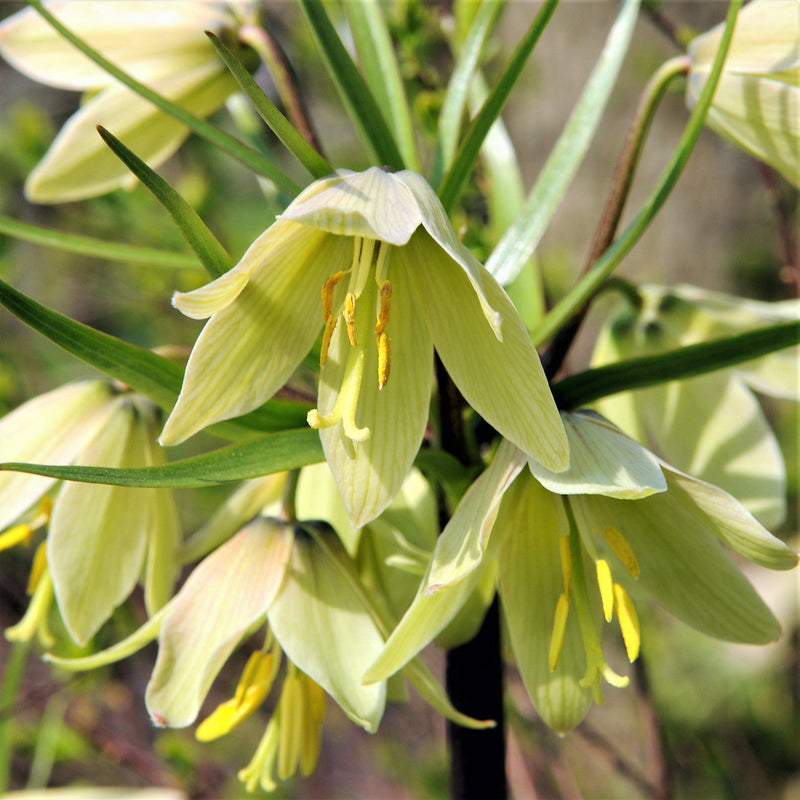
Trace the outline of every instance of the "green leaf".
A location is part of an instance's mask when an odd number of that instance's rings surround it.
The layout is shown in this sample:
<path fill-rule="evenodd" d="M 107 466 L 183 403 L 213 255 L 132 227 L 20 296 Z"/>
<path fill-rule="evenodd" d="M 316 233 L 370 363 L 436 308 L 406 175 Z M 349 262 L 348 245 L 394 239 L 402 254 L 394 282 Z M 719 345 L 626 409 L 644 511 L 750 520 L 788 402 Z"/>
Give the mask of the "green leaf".
<path fill-rule="evenodd" d="M 400 169 L 404 168 L 404 162 L 393 136 L 369 87 L 353 62 L 327 15 L 324 4 L 318 0 L 300 0 L 300 5 L 328 68 L 329 74 L 336 84 L 348 113 L 355 124 L 363 140 L 371 149 L 380 164 Z"/>
<path fill-rule="evenodd" d="M 109 242 L 91 237 L 59 231 L 5 217 L 0 214 L 0 233 L 20 240 L 55 249 L 108 260 L 117 260 L 143 266 L 170 269 L 198 269 L 200 265 L 194 255 L 187 253 L 181 253 L 117 242 Z"/>
<path fill-rule="evenodd" d="M 380 108 L 385 109 L 404 161 L 411 170 L 419 171 L 419 162 L 413 125 L 402 78 L 383 14 L 384 6 L 371 0 L 349 0 L 343 6 L 348 18 L 363 72 L 370 77 L 370 83 Z"/>
<path fill-rule="evenodd" d="M 481 146 L 489 130 L 501 111 L 528 59 L 557 6 L 559 0 L 546 0 L 517 48 L 509 64 L 496 83 L 480 111 L 473 121 L 460 146 L 459 150 L 438 191 L 440 198 L 445 209 L 451 210 L 469 173 L 477 157 Z"/>
<path fill-rule="evenodd" d="M 154 467 L 118 469 L 101 467 L 57 466 L 17 463 L 0 463 L 0 470 L 26 472 L 65 480 L 126 486 L 153 487 L 193 488 L 257 477 L 285 470 L 294 469 L 324 460 L 317 432 L 309 428 L 274 432 L 248 442 L 228 446 L 197 456 Z"/>
<path fill-rule="evenodd" d="M 21 320 L 79 359 L 147 396 L 164 409 L 171 409 L 180 390 L 183 374 L 180 366 L 154 353 L 96 330 L 41 305 L 0 280 L 0 303 Z M 303 424 L 310 405 L 271 400 L 258 409 L 240 418 L 238 422 L 226 422 L 213 425 L 213 432 L 233 439 L 240 438 L 250 430 L 270 430 Z"/>
<path fill-rule="evenodd" d="M 232 259 L 200 217 L 172 186 L 101 125 L 97 130 L 103 140 L 114 153 L 146 187 L 168 212 L 187 241 L 212 277 L 218 277 L 229 270 L 233 265 Z"/>
<path fill-rule="evenodd" d="M 558 141 L 551 152 L 518 218 L 505 234 L 485 265 L 499 282 L 505 285 L 514 279 L 533 252 L 559 205 L 591 142 L 629 46 L 639 7 L 639 0 L 626 0 L 609 34 L 602 52 L 570 117 Z"/>
<path fill-rule="evenodd" d="M 574 374 L 555 383 L 551 389 L 559 408 L 571 409 L 586 405 L 600 398 L 620 392 L 687 378 L 731 367 L 778 350 L 800 343 L 800 321 L 790 321 L 732 336 L 681 348 L 663 353 L 636 358 Z"/>
<path fill-rule="evenodd" d="M 292 153 L 315 180 L 334 172 L 333 168 L 301 135 L 261 89 L 247 70 L 236 57 L 220 40 L 214 33 L 207 31 L 207 35 L 244 93 L 261 117 L 280 140 Z"/>
<path fill-rule="evenodd" d="M 62 36 L 76 47 L 92 61 L 134 92 L 146 99 L 187 126 L 195 133 L 226 152 L 257 173 L 273 181 L 277 187 L 291 195 L 295 195 L 300 191 L 300 187 L 262 155 L 225 132 L 204 120 L 198 118 L 136 80 L 130 75 L 113 64 L 66 27 L 50 13 L 40 0 L 29 0 L 29 4 Z"/>
<path fill-rule="evenodd" d="M 569 292 L 547 315 L 540 326 L 533 333 L 533 339 L 538 346 L 547 341 L 561 328 L 570 317 L 588 301 L 607 277 L 637 242 L 668 197 L 679 177 L 693 149 L 702 129 L 714 95 L 732 37 L 736 18 L 742 0 L 731 0 L 723 36 L 706 83 L 677 146 L 657 185 L 635 217 L 618 238 Z"/>

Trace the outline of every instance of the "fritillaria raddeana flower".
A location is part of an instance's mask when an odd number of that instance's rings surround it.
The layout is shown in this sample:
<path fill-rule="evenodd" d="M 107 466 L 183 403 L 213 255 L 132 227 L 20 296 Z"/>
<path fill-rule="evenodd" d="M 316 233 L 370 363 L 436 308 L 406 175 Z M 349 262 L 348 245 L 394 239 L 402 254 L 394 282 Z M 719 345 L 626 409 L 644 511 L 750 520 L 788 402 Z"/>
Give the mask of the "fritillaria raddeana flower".
<path fill-rule="evenodd" d="M 522 321 L 504 291 L 458 240 L 437 197 L 425 180 L 409 170 L 395 173 L 373 168 L 360 173 L 342 170 L 307 187 L 225 275 L 192 292 L 175 295 L 174 305 L 190 317 L 210 318 L 191 351 L 181 393 L 161 436 L 162 445 L 178 443 L 211 423 L 250 411 L 271 397 L 287 381 L 322 330 L 318 407 L 308 415 L 309 424 L 319 430 L 324 450 L 353 525 L 359 528 L 384 510 L 407 475 L 423 438 L 429 412 L 434 348 L 469 404 L 514 444 L 551 470 L 565 469 L 569 459 L 565 434 L 537 355 Z"/>

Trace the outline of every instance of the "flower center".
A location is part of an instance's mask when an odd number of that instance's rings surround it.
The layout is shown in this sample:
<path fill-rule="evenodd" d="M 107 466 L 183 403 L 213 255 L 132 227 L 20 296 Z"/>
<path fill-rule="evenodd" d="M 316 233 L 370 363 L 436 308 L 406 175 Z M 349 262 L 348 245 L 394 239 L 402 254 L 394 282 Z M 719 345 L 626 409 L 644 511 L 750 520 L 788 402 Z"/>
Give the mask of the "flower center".
<path fill-rule="evenodd" d="M 324 328 L 320 354 L 320 366 L 324 367 L 327 361 L 329 348 L 340 317 L 344 319 L 350 347 L 339 392 L 334 407 L 328 414 L 321 415 L 316 408 L 307 414 L 310 427 L 319 428 L 330 427 L 341 421 L 346 436 L 354 441 L 363 441 L 369 437 L 370 430 L 356 425 L 355 417 L 367 354 L 368 336 L 376 336 L 378 388 L 382 389 L 388 381 L 391 367 L 391 342 L 386 329 L 389 321 L 392 285 L 386 278 L 390 245 L 363 237 L 354 237 L 354 253 L 351 267 L 346 271 L 338 271 L 327 278 L 322 287 L 321 293 Z M 336 290 L 345 275 L 349 275 L 347 290 L 336 304 L 335 299 Z M 374 309 L 376 322 L 372 325 L 370 309 Z"/>

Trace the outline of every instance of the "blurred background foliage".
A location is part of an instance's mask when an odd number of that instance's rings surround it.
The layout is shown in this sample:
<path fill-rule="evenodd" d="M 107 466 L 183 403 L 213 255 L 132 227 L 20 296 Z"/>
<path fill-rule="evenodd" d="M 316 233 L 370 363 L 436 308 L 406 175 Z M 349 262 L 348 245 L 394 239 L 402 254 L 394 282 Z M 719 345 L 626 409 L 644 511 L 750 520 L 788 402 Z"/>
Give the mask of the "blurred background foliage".
<path fill-rule="evenodd" d="M 640 797 L 800 799 L 800 675 L 796 573 L 752 574 L 759 590 L 784 624 L 785 637 L 769 647 L 726 646 L 702 637 L 651 607 L 641 607 L 644 652 L 634 672 L 633 691 L 607 690 L 607 698 L 574 733 L 562 740 L 540 723 L 510 665 L 508 768 L 512 794 L 519 798 L 636 798 Z M 48 668 L 34 651 L 2 641 L 0 663 L 0 788 L 77 785 L 174 786 L 190 797 L 240 797 L 244 790 L 235 778 L 273 710 L 270 703 L 230 735 L 208 745 L 195 742 L 191 731 L 158 731 L 151 726 L 141 698 L 155 655 L 154 645 L 113 667 L 71 677 Z M 796 219 L 797 199 L 740 151 L 705 131 L 676 190 L 641 242 L 620 268 L 622 276 L 656 282 L 682 282 L 768 300 L 792 296 L 774 213 L 776 190 L 790 205 L 783 218 Z M 204 280 L 201 271 L 147 268 L 58 252 L 0 236 L 0 277 L 38 301 L 89 325 L 145 347 L 190 346 L 201 326 L 170 309 L 171 292 L 193 288 Z M 43 88 L 0 64 L 0 213 L 23 221 L 101 238 L 185 252 L 189 251 L 164 211 L 141 186 L 92 200 L 49 207 L 31 205 L 22 198 L 22 182 L 80 99 L 76 95 Z M 443 722 L 414 696 L 409 704 L 389 708 L 376 737 L 358 730 L 329 702 L 320 763 L 312 778 L 279 787 L 275 797 L 440 798 L 448 794 Z M 517 150 L 526 187 L 530 187 L 569 114 L 618 8 L 614 2 L 564 0 L 502 115 Z M 582 263 L 638 93 L 651 73 L 677 50 L 643 14 L 600 132 L 538 251 L 549 300 L 556 300 L 571 284 Z M 266 193 L 241 166 L 194 138 L 160 171 L 197 210 L 235 258 L 269 225 L 288 198 Z M 417 124 L 418 138 L 429 165 L 436 122 L 452 60 L 447 38 L 452 22 L 448 3 L 395 0 L 385 7 Z M 292 3 L 266 3 L 270 30 L 285 49 L 329 158 L 336 165 L 358 170 L 370 165 L 321 65 L 306 26 Z M 0 317 L 0 412 L 91 371 L 5 312 Z M 660 107 L 629 202 L 633 213 L 663 166 L 687 118 L 682 98 L 673 92 Z M 0 552 L 0 625 L 15 624 L 24 610 L 31 549 Z M 767 405 L 783 444 L 793 492 L 789 519 L 778 534 L 797 543 L 798 409 L 783 401 Z M 489 80 L 498 72 L 538 3 L 510 2 L 482 65 Z M 467 242 L 482 259 L 490 252 L 479 169 L 455 218 Z M 184 529 L 195 530 L 230 488 L 178 491 Z M 122 638 L 145 619 L 141 597 L 136 594 L 97 635 L 91 647 L 98 650 Z M 664 3 L 663 12 L 681 24 L 704 30 L 723 16 L 719 2 Z M 594 310 L 567 362 L 571 369 L 585 367 L 594 331 L 611 303 L 605 297 Z M 233 657 L 210 694 L 208 708 L 231 695 L 244 655 Z M 262 147 L 295 178 L 303 177 L 266 130 L 254 123 Z M 22 5 L 5 1 L 0 9 L 4 17 Z M 214 121 L 232 129 L 228 111 Z M 611 651 L 617 667 L 624 665 L 624 654 Z M 333 1 L 327 3 L 336 19 L 343 19 Z M 440 655 L 430 652 L 431 662 L 441 670 Z M 270 88 L 268 75 L 258 73 L 265 90 Z"/>

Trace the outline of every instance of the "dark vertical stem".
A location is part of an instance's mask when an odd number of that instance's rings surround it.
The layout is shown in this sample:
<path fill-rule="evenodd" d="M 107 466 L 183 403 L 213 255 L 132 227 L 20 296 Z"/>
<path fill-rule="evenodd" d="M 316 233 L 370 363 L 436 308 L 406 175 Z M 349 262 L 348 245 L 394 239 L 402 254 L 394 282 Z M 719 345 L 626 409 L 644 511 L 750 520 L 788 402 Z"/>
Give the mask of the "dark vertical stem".
<path fill-rule="evenodd" d="M 505 769 L 505 728 L 503 698 L 503 671 L 500 644 L 499 606 L 496 596 L 477 635 L 470 641 L 446 652 L 446 686 L 451 701 L 458 710 L 474 718 L 495 720 L 496 727 L 483 730 L 473 730 L 448 721 L 448 740 L 450 751 L 450 793 L 453 800 L 502 800 L 508 796 Z M 464 431 L 462 414 L 464 401 L 437 356 L 436 367 L 439 401 L 439 435 L 441 448 L 465 464 L 469 464 L 469 452 Z M 447 508 L 440 502 L 440 523 L 443 529 L 448 519 Z"/>

